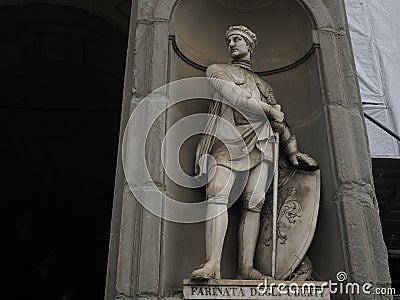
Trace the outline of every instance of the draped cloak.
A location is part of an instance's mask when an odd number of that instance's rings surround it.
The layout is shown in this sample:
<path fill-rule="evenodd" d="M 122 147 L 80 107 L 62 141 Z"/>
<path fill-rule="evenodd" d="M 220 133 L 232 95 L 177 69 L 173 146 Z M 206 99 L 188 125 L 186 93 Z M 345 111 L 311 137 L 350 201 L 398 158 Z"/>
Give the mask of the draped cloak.
<path fill-rule="evenodd" d="M 198 145 L 196 153 L 195 169 L 197 174 L 206 174 L 210 165 L 206 155 L 211 154 L 219 165 L 225 166 L 233 170 L 244 171 L 252 168 L 264 159 L 272 161 L 273 157 L 273 131 L 266 115 L 255 114 L 250 111 L 246 110 L 246 102 L 251 97 L 256 100 L 265 102 L 272 106 L 277 104 L 271 86 L 252 71 L 250 66 L 242 64 L 216 64 L 208 67 L 206 74 L 216 92 L 214 96 L 215 101 L 210 105 L 209 116 L 204 133 Z M 223 90 L 228 88 L 229 96 L 223 97 Z M 226 126 L 228 121 L 231 126 Z"/>

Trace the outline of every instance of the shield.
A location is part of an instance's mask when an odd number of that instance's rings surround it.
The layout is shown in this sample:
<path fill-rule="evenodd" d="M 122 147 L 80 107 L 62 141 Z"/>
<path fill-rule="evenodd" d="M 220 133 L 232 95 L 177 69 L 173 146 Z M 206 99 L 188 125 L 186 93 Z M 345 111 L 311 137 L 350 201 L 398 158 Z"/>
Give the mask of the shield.
<path fill-rule="evenodd" d="M 278 191 L 277 239 L 276 270 L 276 279 L 281 280 L 285 279 L 291 275 L 295 270 L 304 257 L 311 243 L 315 231 L 318 213 L 320 197 L 320 171 L 306 171 L 298 170 Z M 268 193 L 262 213 L 260 230 L 254 262 L 256 268 L 264 274 L 271 276 L 272 260 L 272 193 Z"/>

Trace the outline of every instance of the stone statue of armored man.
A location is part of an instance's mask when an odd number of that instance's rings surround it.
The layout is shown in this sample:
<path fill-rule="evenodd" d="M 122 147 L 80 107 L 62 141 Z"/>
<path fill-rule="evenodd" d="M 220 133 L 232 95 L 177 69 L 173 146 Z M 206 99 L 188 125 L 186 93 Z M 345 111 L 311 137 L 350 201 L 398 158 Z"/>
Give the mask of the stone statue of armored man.
<path fill-rule="evenodd" d="M 207 219 L 205 224 L 206 262 L 191 273 L 191 279 L 196 280 L 221 279 L 221 258 L 228 221 L 228 199 L 233 187 L 240 180 L 245 180 L 242 196 L 243 205 L 238 235 L 238 258 L 237 279 L 248 280 L 256 280 L 271 277 L 272 237 L 272 210 L 270 201 L 271 193 L 268 189 L 274 172 L 273 161 L 274 132 L 278 132 L 280 141 L 279 170 L 279 187 L 276 270 L 275 279 L 284 279 L 295 276 L 299 279 L 306 279 L 298 275 L 309 274 L 310 262 L 305 255 L 314 234 L 319 202 L 319 170 L 318 163 L 308 155 L 299 151 L 296 138 L 290 131 L 280 107 L 275 98 L 271 86 L 253 72 L 251 58 L 257 44 L 257 35 L 245 26 L 231 26 L 226 33 L 226 41 L 228 49 L 233 60 L 230 64 L 215 64 L 208 67 L 206 73 L 219 101 L 213 101 L 210 107 L 210 113 L 213 117 L 208 120 L 206 132 L 200 140 L 196 155 L 196 172 L 206 174 L 210 177 L 206 186 L 207 204 Z M 209 159 L 204 158 L 211 155 L 213 159 L 211 164 Z M 237 144 L 237 134 L 242 142 Z M 230 126 L 235 130 L 227 130 Z M 243 178 L 242 173 L 248 174 Z"/>

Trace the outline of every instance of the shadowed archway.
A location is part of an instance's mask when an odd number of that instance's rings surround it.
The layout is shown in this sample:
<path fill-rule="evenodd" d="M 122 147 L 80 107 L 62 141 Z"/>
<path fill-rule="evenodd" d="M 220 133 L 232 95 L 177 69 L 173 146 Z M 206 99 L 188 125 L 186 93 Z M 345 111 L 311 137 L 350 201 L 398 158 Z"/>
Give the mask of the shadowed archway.
<path fill-rule="evenodd" d="M 101 18 L 72 7 L 47 4 L 26 4 L 0 8 L 0 75 L 1 79 L 0 116 L 0 141 L 2 152 L 0 163 L 2 176 L 3 228 L 8 228 L 3 238 L 7 250 L 4 273 L 8 276 L 6 294 L 8 299 L 103 299 L 104 295 L 110 222 L 117 151 L 126 47 L 126 34 Z"/>

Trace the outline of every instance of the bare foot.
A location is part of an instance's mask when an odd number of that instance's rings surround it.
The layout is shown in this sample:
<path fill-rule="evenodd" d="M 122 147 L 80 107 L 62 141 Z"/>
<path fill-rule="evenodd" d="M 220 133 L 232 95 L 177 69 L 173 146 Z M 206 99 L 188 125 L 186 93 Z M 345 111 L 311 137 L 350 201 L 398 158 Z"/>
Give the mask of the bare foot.
<path fill-rule="evenodd" d="M 194 280 L 203 280 L 216 279 L 220 279 L 220 275 L 219 272 L 216 271 L 216 267 L 209 261 L 208 262 L 193 271 L 191 275 L 191 279 Z"/>

